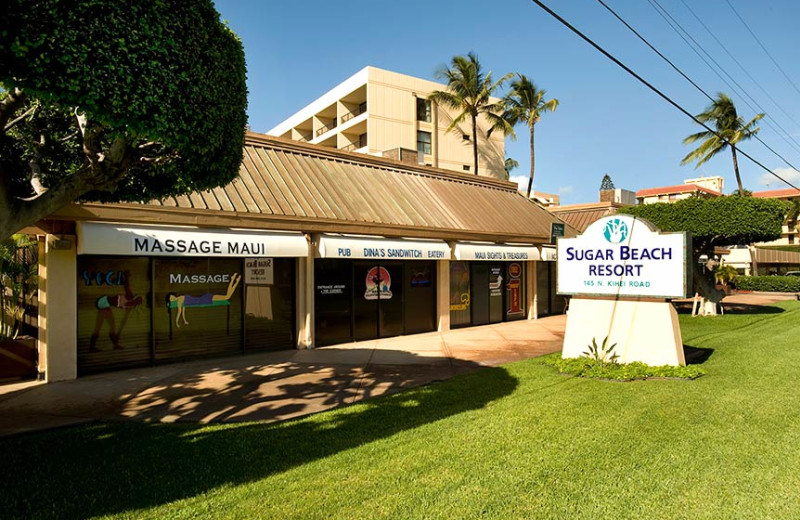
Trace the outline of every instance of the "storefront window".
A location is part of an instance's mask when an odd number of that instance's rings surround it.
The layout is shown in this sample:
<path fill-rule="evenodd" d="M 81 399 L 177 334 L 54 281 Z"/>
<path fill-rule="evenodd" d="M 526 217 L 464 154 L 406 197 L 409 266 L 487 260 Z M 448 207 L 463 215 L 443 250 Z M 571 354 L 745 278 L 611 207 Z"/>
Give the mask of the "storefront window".
<path fill-rule="evenodd" d="M 471 323 L 470 292 L 470 278 L 469 263 L 461 261 L 452 261 L 450 264 L 450 310 L 451 326 L 468 325 Z"/>
<path fill-rule="evenodd" d="M 316 343 L 321 346 L 339 343 L 352 340 L 353 336 L 352 325 L 352 262 L 347 260 L 329 259 L 316 259 L 314 263 L 315 275 L 315 329 Z"/>
<path fill-rule="evenodd" d="M 77 318 L 78 338 L 77 352 L 79 372 L 85 373 L 104 368 L 145 364 L 150 360 L 150 277 L 149 260 L 145 258 L 82 256 L 78 258 Z"/>
<path fill-rule="evenodd" d="M 406 262 L 405 333 L 409 334 L 433 331 L 436 327 L 436 294 L 435 263 L 426 261 Z"/>
<path fill-rule="evenodd" d="M 292 348 L 295 344 L 294 335 L 294 268 L 295 260 L 291 258 L 245 258 L 244 290 L 245 294 L 245 349 L 250 350 L 275 350 Z"/>
<path fill-rule="evenodd" d="M 155 276 L 154 282 L 155 300 L 162 308 L 153 314 L 155 333 L 155 359 L 160 360 L 193 357 L 210 354 L 239 352 L 242 348 L 242 260 L 222 258 L 202 259 L 193 258 L 169 259 L 153 259 Z"/>

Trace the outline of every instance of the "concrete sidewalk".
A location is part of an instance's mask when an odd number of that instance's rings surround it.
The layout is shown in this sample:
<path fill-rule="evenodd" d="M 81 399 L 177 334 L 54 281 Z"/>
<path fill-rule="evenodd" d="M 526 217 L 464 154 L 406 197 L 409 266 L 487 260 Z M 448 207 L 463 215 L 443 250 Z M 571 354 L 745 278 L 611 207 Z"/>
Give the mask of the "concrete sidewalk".
<path fill-rule="evenodd" d="M 190 421 L 196 422 L 277 421 L 312 413 L 451 377 L 457 374 L 555 352 L 561 349 L 566 319 L 564 315 L 530 321 L 520 321 L 454 330 L 444 333 L 430 333 L 368 341 L 315 349 L 273 352 L 120 371 L 84 377 L 74 381 L 47 384 L 31 382 L 0 387 L 0 436 L 78 424 L 97 420 Z"/>

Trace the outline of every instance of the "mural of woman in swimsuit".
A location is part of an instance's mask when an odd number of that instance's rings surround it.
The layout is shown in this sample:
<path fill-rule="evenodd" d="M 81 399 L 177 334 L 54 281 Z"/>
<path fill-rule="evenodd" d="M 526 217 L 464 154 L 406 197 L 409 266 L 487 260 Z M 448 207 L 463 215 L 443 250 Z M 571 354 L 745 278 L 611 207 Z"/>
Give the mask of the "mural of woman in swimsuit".
<path fill-rule="evenodd" d="M 124 293 L 109 295 L 105 295 L 98 298 L 95 303 L 97 310 L 97 315 L 94 330 L 90 339 L 90 351 L 93 352 L 99 351 L 96 346 L 103 324 L 108 321 L 109 327 L 109 337 L 112 343 L 114 349 L 121 349 L 120 338 L 131 311 L 143 303 L 143 297 L 134 295 L 130 286 L 130 271 L 124 271 Z M 114 314 L 114 309 L 124 310 L 123 318 L 117 330 Z"/>
<path fill-rule="evenodd" d="M 241 275 L 237 273 L 232 274 L 225 294 L 219 294 L 205 293 L 199 296 L 186 295 L 178 295 L 174 293 L 167 293 L 165 301 L 168 312 L 173 305 L 177 310 L 175 324 L 179 329 L 181 319 L 184 325 L 190 325 L 186 319 L 186 307 L 193 307 L 210 306 L 217 302 L 228 302 L 233 295 L 241 280 Z"/>

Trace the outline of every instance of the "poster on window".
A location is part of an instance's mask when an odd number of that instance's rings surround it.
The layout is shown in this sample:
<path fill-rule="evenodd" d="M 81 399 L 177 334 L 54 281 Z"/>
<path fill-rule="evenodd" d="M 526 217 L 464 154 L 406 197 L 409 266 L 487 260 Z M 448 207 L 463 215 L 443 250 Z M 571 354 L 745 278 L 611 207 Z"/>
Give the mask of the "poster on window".
<path fill-rule="evenodd" d="M 507 283 L 508 303 L 507 315 L 511 316 L 523 314 L 522 301 L 522 266 L 518 263 L 512 263 L 508 265 L 507 273 L 508 272 L 509 279 Z"/>
<path fill-rule="evenodd" d="M 274 258 L 245 258 L 245 283 L 249 285 L 274 285 Z"/>
<path fill-rule="evenodd" d="M 388 270 L 381 266 L 375 266 L 368 271 L 365 282 L 366 286 L 366 290 L 364 296 L 365 300 L 387 300 L 392 298 L 391 285 L 392 281 Z"/>

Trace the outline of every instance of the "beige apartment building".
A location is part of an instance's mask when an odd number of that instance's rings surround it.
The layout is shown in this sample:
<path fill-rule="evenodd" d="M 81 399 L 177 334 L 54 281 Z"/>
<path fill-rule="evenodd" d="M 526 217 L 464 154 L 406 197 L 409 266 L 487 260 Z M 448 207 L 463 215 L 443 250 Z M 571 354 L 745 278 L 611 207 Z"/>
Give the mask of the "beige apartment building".
<path fill-rule="evenodd" d="M 444 90 L 446 86 L 439 83 L 367 66 L 267 132 L 266 134 L 338 149 L 386 157 L 410 163 L 427 165 L 461 173 L 474 173 L 472 131 L 469 120 L 453 131 L 445 131 L 458 113 L 427 100 L 427 96 L 435 90 Z M 504 137 L 500 132 L 487 137 L 488 121 L 482 117 L 478 119 L 478 151 L 479 175 L 504 180 Z"/>

